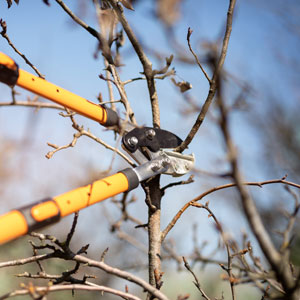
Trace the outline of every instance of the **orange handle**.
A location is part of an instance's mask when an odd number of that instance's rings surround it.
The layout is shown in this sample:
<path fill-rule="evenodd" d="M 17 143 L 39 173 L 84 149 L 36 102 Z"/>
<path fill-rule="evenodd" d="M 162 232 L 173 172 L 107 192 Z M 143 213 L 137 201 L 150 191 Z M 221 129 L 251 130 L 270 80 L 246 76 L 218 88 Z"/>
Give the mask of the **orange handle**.
<path fill-rule="evenodd" d="M 9 85 L 14 86 L 15 84 L 32 92 L 68 108 L 105 126 L 109 126 L 118 125 L 119 119 L 115 111 L 96 104 L 67 90 L 23 70 L 18 68 L 17 64 L 9 57 L 0 51 L 0 81 Z"/>
<path fill-rule="evenodd" d="M 12 211 L 5 214 L 0 217 L 0 243 L 3 243 L 21 236 L 27 233 L 28 231 L 28 226 L 25 218 L 21 212 L 17 210 Z"/>
<path fill-rule="evenodd" d="M 121 172 L 94 182 L 86 186 L 78 188 L 55 197 L 51 199 L 47 199 L 12 211 L 4 215 L 0 216 L 0 244 L 7 242 L 34 230 L 41 228 L 56 222 L 61 218 L 94 204 L 102 201 L 117 194 L 130 190 L 138 186 L 139 182 L 136 173 L 131 169 L 126 169 Z"/>
<path fill-rule="evenodd" d="M 126 176 L 122 173 L 118 173 L 116 174 L 94 182 L 86 186 L 78 188 L 60 195 L 54 198 L 54 200 L 58 206 L 60 211 L 61 217 L 63 217 L 80 210 L 91 205 L 128 190 L 129 186 L 128 180 Z"/>

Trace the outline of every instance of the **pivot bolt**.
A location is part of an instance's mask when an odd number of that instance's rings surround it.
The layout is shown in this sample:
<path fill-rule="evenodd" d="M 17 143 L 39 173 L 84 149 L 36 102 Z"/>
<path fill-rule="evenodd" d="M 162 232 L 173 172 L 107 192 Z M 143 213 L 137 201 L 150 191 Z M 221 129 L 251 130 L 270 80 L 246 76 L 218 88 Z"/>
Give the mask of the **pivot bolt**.
<path fill-rule="evenodd" d="M 138 143 L 138 139 L 134 136 L 132 137 L 127 140 L 128 144 L 132 147 L 136 146 Z"/>
<path fill-rule="evenodd" d="M 146 134 L 147 138 L 152 139 L 153 139 L 153 138 L 156 134 L 156 132 L 152 129 L 150 129 L 146 131 Z"/>
<path fill-rule="evenodd" d="M 171 162 L 170 158 L 168 157 L 164 157 L 162 161 L 162 165 L 163 167 L 167 167 L 170 166 Z"/>

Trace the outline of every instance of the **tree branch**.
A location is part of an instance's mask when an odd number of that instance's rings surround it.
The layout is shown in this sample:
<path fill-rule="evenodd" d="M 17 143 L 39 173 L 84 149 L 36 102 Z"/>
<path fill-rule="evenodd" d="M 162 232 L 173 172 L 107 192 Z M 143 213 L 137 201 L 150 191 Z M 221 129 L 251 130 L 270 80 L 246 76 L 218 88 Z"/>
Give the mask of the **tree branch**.
<path fill-rule="evenodd" d="M 154 74 L 152 68 L 152 64 L 144 52 L 134 33 L 125 17 L 123 12 L 123 8 L 118 3 L 116 0 L 108 0 L 114 9 L 134 49 L 139 58 L 140 61 L 143 67 L 144 72 L 147 82 L 149 92 L 152 111 L 153 123 L 153 127 L 160 127 L 160 115 L 158 99 L 157 93 L 155 85 Z"/>
<path fill-rule="evenodd" d="M 0 300 L 3 300 L 11 297 L 29 295 L 37 297 L 33 299 L 43 299 L 41 298 L 53 292 L 66 291 L 72 291 L 76 290 L 91 291 L 101 292 L 101 294 L 105 293 L 112 294 L 124 299 L 133 300 L 140 300 L 142 299 L 134 295 L 104 286 L 94 285 L 90 286 L 85 284 L 71 284 L 67 285 L 58 285 L 42 287 L 40 286 L 26 286 L 21 290 L 17 290 L 6 294 L 0 297 Z"/>
<path fill-rule="evenodd" d="M 186 268 L 192 275 L 194 277 L 195 281 L 194 283 L 197 288 L 200 292 L 203 298 L 207 300 L 211 300 L 210 299 L 206 294 L 202 288 L 198 279 L 194 272 L 192 270 L 185 257 L 182 257 L 183 261 L 184 261 L 184 265 Z"/>
<path fill-rule="evenodd" d="M 162 300 L 168 300 L 168 299 L 164 294 L 154 287 L 142 279 L 125 271 L 120 270 L 116 268 L 114 268 L 108 265 L 103 262 L 96 261 L 85 257 L 80 255 L 75 255 L 73 259 L 78 262 L 86 264 L 87 266 L 99 268 L 107 273 L 111 274 L 124 279 L 131 282 L 135 283 L 140 286 L 145 290 L 152 294 L 155 297 Z"/>
<path fill-rule="evenodd" d="M 297 287 L 292 274 L 288 258 L 284 255 L 281 255 L 272 241 L 269 234 L 265 228 L 260 215 L 250 194 L 243 183 L 242 175 L 239 168 L 236 149 L 233 143 L 229 129 L 228 120 L 228 114 L 223 100 L 222 87 L 222 78 L 218 76 L 217 80 L 219 88 L 218 91 L 217 103 L 219 107 L 220 115 L 220 128 L 222 132 L 227 149 L 227 154 L 231 169 L 232 177 L 236 184 L 240 197 L 243 209 L 244 212 L 250 227 L 256 238 L 267 260 L 276 274 L 278 280 L 282 285 L 290 300 L 294 300 L 299 299 L 298 295 L 299 290 L 294 291 Z"/>
<path fill-rule="evenodd" d="M 183 213 L 194 203 L 201 200 L 208 195 L 217 191 L 228 188 L 235 187 L 238 185 L 235 183 L 230 183 L 228 184 L 223 185 L 216 187 L 214 187 L 206 191 L 188 202 L 181 208 L 173 218 L 171 221 L 163 231 L 162 234 L 162 241 L 164 240 L 169 232 L 174 226 L 177 222 Z M 294 182 L 287 181 L 284 179 L 273 179 L 275 180 L 271 180 L 259 182 L 244 182 L 240 184 L 250 186 L 256 186 L 262 188 L 263 185 L 276 184 L 282 184 L 292 186 L 297 188 L 300 189 L 300 184 L 292 183 Z"/>
<path fill-rule="evenodd" d="M 37 108 L 37 109 L 42 108 L 56 109 L 61 110 L 65 110 L 65 108 L 63 106 L 55 104 L 49 103 L 40 102 L 36 101 L 12 101 L 10 102 L 0 102 L 0 107 L 3 106 L 23 106 Z"/>
<path fill-rule="evenodd" d="M 236 2 L 236 0 L 230 0 L 227 16 L 226 29 L 225 34 L 223 39 L 223 43 L 220 56 L 215 68 L 212 79 L 210 81 L 210 87 L 209 92 L 206 99 L 196 120 L 192 128 L 186 138 L 179 147 L 174 150 L 178 152 L 183 152 L 188 146 L 191 142 L 202 124 L 209 108 L 212 102 L 214 97 L 217 90 L 217 79 L 223 66 L 226 56 L 229 41 L 232 29 L 232 22 L 233 14 Z"/>

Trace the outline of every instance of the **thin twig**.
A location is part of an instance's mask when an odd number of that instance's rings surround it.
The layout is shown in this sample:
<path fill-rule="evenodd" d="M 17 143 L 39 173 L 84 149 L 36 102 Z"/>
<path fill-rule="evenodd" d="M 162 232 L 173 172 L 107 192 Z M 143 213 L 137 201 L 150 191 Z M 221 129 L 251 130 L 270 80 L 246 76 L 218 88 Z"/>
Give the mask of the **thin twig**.
<path fill-rule="evenodd" d="M 2 28 L 2 32 L 0 33 L 2 37 L 6 39 L 8 43 L 13 49 L 16 53 L 22 57 L 26 63 L 27 64 L 34 70 L 39 77 L 44 79 L 45 77 L 45 76 L 41 74 L 37 68 L 30 62 L 24 54 L 19 51 L 11 41 L 8 36 L 7 33 L 7 26 L 6 22 L 1 19 L 0 20 L 0 24 Z"/>
<path fill-rule="evenodd" d="M 67 236 L 66 242 L 65 243 L 67 247 L 69 246 L 72 238 L 75 232 L 76 226 L 78 221 L 79 213 L 80 212 L 75 212 L 72 225 L 70 231 Z"/>
<path fill-rule="evenodd" d="M 178 182 L 175 182 L 168 184 L 165 186 L 161 188 L 161 192 L 164 194 L 166 190 L 166 189 L 176 186 L 180 185 L 184 185 L 189 184 L 194 182 L 194 175 L 191 175 L 187 180 L 183 180 Z"/>
<path fill-rule="evenodd" d="M 102 51 L 103 54 L 108 61 L 109 63 L 113 63 L 113 59 L 112 58 L 110 49 L 108 44 L 104 37 L 97 31 L 93 28 L 85 23 L 85 22 L 75 15 L 67 5 L 61 0 L 55 0 L 70 17 L 78 24 L 86 30 L 99 41 Z"/>
<path fill-rule="evenodd" d="M 103 262 L 96 261 L 85 257 L 80 255 L 75 255 L 73 259 L 78 262 L 86 264 L 87 266 L 99 268 L 108 273 L 132 282 L 133 282 L 142 287 L 147 291 L 151 293 L 151 294 L 159 299 L 163 300 L 167 300 L 168 298 L 161 292 L 142 279 L 134 275 L 116 268 L 114 268 L 108 265 Z"/>
<path fill-rule="evenodd" d="M 129 164 L 134 167 L 135 165 L 136 167 L 135 163 L 119 150 L 117 148 L 113 147 L 106 143 L 102 140 L 94 135 L 90 132 L 82 129 L 81 134 L 90 138 L 97 142 L 103 146 L 107 149 L 108 149 L 116 153 L 121 157 Z"/>
<path fill-rule="evenodd" d="M 187 40 L 189 48 L 195 59 L 199 67 L 205 76 L 209 83 L 211 83 L 211 80 L 206 72 L 203 67 L 198 58 L 196 54 L 193 50 L 190 43 L 190 38 L 193 31 L 189 26 L 187 36 Z"/>
<path fill-rule="evenodd" d="M 207 300 L 210 300 L 210 298 L 209 298 L 201 287 L 200 283 L 197 277 L 192 270 L 190 266 L 185 258 L 186 257 L 182 257 L 183 261 L 184 261 L 184 265 L 189 272 L 191 273 L 194 278 L 195 282 L 194 283 L 197 288 L 200 292 L 203 298 Z"/>
<path fill-rule="evenodd" d="M 126 110 L 126 114 L 133 123 L 133 124 L 137 124 L 136 121 L 133 110 L 132 109 L 125 90 L 123 82 L 122 82 L 115 66 L 111 64 L 110 66 L 109 64 L 109 68 L 114 79 L 114 81 L 112 81 L 116 86 L 121 97 L 121 101 L 123 104 Z M 127 117 L 126 120 L 127 122 Z"/>
<path fill-rule="evenodd" d="M 154 79 L 163 80 L 168 77 L 171 76 L 172 76 L 176 74 L 175 70 L 172 69 L 172 70 L 168 72 L 163 75 L 159 76 L 154 76 Z M 143 80 L 147 80 L 147 78 L 145 77 L 137 77 L 135 78 L 130 79 L 122 82 L 124 83 L 122 84 L 126 85 L 135 81 Z"/>
<path fill-rule="evenodd" d="M 218 220 L 214 213 L 212 211 L 208 206 L 208 201 L 205 205 L 198 203 L 193 203 L 192 205 L 196 207 L 202 208 L 208 211 L 210 218 L 211 216 L 216 224 L 217 228 L 217 229 L 220 233 L 226 248 L 227 254 L 227 268 L 223 265 L 221 265 L 222 269 L 224 269 L 228 274 L 230 286 L 231 287 L 232 299 L 235 300 L 235 288 L 234 290 L 235 279 L 232 272 L 232 260 L 233 256 L 230 251 L 229 243 L 221 224 Z"/>
<path fill-rule="evenodd" d="M 88 25 L 82 20 L 75 15 L 65 3 L 61 0 L 55 0 L 69 16 L 78 24 L 86 30 L 92 35 L 98 39 L 99 35 L 99 34 L 95 29 Z"/>

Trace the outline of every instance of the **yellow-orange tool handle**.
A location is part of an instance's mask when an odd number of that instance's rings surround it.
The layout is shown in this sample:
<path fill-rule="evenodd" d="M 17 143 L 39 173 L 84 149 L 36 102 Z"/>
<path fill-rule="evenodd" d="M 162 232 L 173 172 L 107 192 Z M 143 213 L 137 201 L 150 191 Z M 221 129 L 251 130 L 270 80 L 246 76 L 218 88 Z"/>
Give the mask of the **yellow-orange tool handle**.
<path fill-rule="evenodd" d="M 105 126 L 109 126 L 118 125 L 119 118 L 115 111 L 96 104 L 67 90 L 60 87 L 30 73 L 18 68 L 18 65 L 9 57 L 0 51 L 0 81 L 11 86 L 17 85 L 25 89 L 41 96 L 57 103 L 93 120 L 94 120 Z"/>
<path fill-rule="evenodd" d="M 133 169 L 128 168 L 116 174 L 94 182 L 90 184 L 65 193 L 55 197 L 46 199 L 18 209 L 13 210 L 4 215 L 0 216 L 0 244 L 10 241 L 34 230 L 41 228 L 58 221 L 63 217 L 118 194 L 127 191 L 129 191 L 137 187 L 139 183 L 139 179 Z"/>

